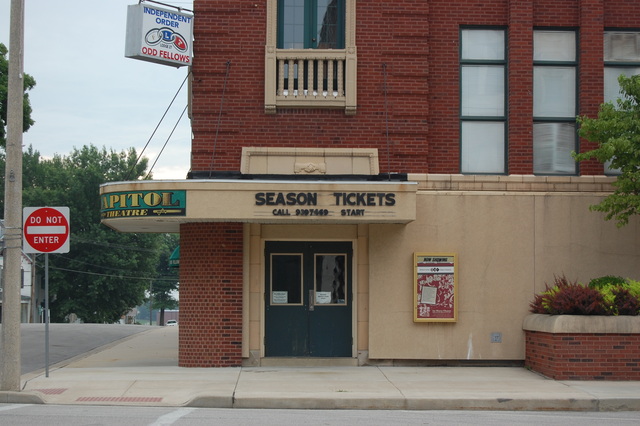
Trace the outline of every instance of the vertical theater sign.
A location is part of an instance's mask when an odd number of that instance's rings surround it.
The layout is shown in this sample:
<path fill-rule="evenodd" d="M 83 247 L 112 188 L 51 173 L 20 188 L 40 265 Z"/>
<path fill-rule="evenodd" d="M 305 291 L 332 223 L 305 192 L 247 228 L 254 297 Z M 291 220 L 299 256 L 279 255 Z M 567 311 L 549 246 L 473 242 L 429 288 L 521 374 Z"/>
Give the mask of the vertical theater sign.
<path fill-rule="evenodd" d="M 185 13 L 181 10 L 172 11 L 159 8 L 143 3 L 128 6 L 125 57 L 137 59 L 177 67 L 190 66 L 192 61 L 192 45 L 193 15 Z"/>

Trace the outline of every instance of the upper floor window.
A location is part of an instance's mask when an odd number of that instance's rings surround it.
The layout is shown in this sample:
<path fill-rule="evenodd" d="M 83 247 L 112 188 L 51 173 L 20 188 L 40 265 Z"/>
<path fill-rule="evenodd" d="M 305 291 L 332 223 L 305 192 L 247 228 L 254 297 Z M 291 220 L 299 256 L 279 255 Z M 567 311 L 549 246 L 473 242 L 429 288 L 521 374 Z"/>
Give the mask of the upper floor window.
<path fill-rule="evenodd" d="M 577 40 L 575 31 L 535 30 L 534 35 L 534 78 L 533 107 L 534 117 L 533 132 L 534 174 L 576 174 L 577 166 L 571 154 L 576 151 L 577 137 L 576 127 L 577 79 Z"/>
<path fill-rule="evenodd" d="M 285 49 L 307 49 L 311 48 L 328 49 L 343 49 L 345 45 L 345 0 L 278 0 L 278 48 Z"/>
<path fill-rule="evenodd" d="M 326 108 L 343 109 L 346 114 L 355 114 L 357 106 L 357 52 L 355 42 L 355 26 L 356 0 L 267 0 L 267 33 L 265 51 L 265 112 L 271 114 L 282 108 Z"/>
<path fill-rule="evenodd" d="M 506 144 L 506 45 L 505 29 L 461 29 L 460 58 L 461 65 L 460 73 L 461 159 L 461 173 L 482 173 L 503 174 L 506 170 L 505 160 Z"/>
<path fill-rule="evenodd" d="M 605 63 L 604 102 L 615 102 L 620 96 L 620 88 L 618 82 L 618 76 L 623 75 L 628 77 L 640 74 L 640 32 L 620 31 L 606 31 L 604 34 L 604 59 Z"/>
<path fill-rule="evenodd" d="M 604 36 L 604 59 L 605 63 L 604 74 L 604 101 L 616 103 L 616 101 L 621 95 L 618 79 L 619 75 L 624 75 L 628 77 L 640 74 L 640 32 L 636 31 L 605 31 Z M 605 164 L 605 174 L 613 175 L 617 175 L 622 172 L 618 169 L 614 169 L 610 167 L 610 161 Z"/>

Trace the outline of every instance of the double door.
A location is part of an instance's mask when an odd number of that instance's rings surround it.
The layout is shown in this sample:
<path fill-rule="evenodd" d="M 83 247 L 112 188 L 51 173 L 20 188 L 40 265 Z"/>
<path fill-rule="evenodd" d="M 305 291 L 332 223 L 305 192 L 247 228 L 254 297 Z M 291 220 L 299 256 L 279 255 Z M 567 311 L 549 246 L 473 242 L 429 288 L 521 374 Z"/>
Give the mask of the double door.
<path fill-rule="evenodd" d="M 352 246 L 350 242 L 314 242 L 268 241 L 265 245 L 265 355 L 269 357 L 352 357 Z"/>

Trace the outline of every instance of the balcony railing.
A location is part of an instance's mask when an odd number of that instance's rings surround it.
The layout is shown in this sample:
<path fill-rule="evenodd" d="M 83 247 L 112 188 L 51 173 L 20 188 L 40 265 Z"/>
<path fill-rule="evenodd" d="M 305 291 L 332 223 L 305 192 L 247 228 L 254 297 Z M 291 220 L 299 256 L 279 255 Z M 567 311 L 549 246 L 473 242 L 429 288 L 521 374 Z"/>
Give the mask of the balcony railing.
<path fill-rule="evenodd" d="M 313 49 L 272 49 L 272 53 L 267 49 L 266 56 L 265 109 L 266 113 L 275 113 L 278 108 L 343 108 L 346 114 L 354 114 L 356 107 L 356 77 L 357 65 L 355 51 L 352 55 L 345 50 L 329 49 L 325 50 Z"/>

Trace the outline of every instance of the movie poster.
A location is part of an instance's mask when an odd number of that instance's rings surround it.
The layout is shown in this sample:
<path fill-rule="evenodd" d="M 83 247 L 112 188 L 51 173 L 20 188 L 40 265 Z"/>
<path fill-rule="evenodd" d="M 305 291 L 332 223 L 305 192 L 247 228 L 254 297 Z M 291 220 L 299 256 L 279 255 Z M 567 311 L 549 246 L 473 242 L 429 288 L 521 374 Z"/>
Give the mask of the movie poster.
<path fill-rule="evenodd" d="M 457 287 L 456 264 L 456 255 L 449 253 L 442 254 L 416 253 L 414 257 L 414 321 L 457 321 L 457 306 L 456 293 Z"/>

